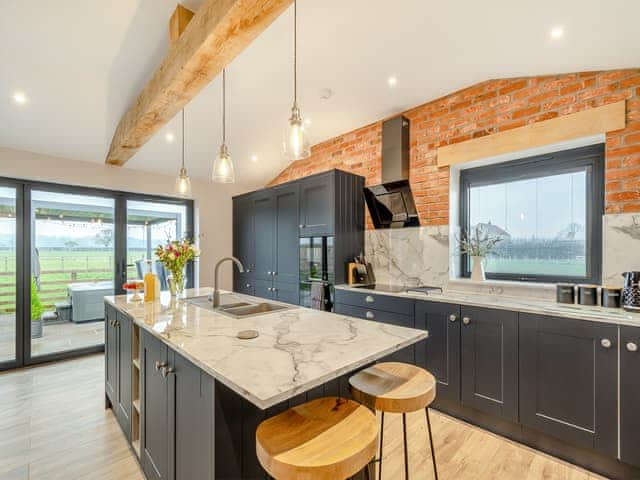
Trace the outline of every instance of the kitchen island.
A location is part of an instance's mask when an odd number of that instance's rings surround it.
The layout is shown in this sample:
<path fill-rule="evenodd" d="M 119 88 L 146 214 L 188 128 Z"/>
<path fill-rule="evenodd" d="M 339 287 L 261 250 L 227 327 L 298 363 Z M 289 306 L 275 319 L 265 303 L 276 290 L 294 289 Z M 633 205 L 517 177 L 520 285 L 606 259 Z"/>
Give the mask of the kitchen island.
<path fill-rule="evenodd" d="M 155 302 L 134 301 L 130 295 L 105 297 L 106 323 L 106 369 L 105 386 L 107 407 L 112 407 L 125 434 L 139 458 L 147 478 L 180 480 L 266 478 L 255 456 L 255 430 L 261 421 L 290 407 L 314 398 L 331 395 L 348 396 L 348 378 L 351 373 L 425 339 L 428 332 L 288 305 L 284 309 L 238 318 L 206 306 L 205 298 L 212 293 L 211 289 L 187 290 L 186 299 L 177 300 L 165 294 Z M 222 295 L 222 306 L 237 303 L 259 304 L 264 300 L 243 295 L 227 293 Z M 256 330 L 259 337 L 246 340 L 237 337 L 238 332 Z"/>

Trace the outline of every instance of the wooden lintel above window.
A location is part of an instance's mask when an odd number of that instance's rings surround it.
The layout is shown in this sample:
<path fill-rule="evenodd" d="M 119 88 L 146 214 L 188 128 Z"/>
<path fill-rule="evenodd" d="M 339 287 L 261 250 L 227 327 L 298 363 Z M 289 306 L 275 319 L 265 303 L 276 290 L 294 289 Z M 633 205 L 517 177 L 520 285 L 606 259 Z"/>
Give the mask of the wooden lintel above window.
<path fill-rule="evenodd" d="M 626 105 L 625 100 L 552 119 L 493 134 L 438 148 L 437 155 L 437 163 L 438 167 L 454 165 L 513 152 L 604 133 L 611 131 L 626 128 Z"/>

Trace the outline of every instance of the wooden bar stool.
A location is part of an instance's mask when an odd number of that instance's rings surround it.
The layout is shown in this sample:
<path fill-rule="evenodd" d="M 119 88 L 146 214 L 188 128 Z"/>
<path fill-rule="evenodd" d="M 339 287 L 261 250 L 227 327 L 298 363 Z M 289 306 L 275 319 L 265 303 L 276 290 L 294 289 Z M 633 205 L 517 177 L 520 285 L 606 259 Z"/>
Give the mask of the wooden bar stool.
<path fill-rule="evenodd" d="M 375 457 L 378 438 L 378 425 L 374 414 L 367 408 L 353 401 L 335 397 L 327 397 L 314 400 L 294 407 L 261 423 L 256 432 L 256 452 L 260 463 L 267 473 L 278 480 L 343 480 L 363 470 Z"/>
<path fill-rule="evenodd" d="M 421 368 L 409 364 L 393 362 L 375 364 L 355 374 L 349 380 L 352 394 L 355 400 L 372 409 L 381 411 L 380 445 L 379 456 L 379 479 L 382 479 L 382 455 L 384 428 L 384 412 L 402 413 L 405 477 L 409 478 L 406 420 L 407 413 L 424 409 L 426 413 L 426 417 L 433 467 L 436 480 L 438 476 L 428 407 L 434 400 L 436 393 L 436 381 L 432 374 Z"/>

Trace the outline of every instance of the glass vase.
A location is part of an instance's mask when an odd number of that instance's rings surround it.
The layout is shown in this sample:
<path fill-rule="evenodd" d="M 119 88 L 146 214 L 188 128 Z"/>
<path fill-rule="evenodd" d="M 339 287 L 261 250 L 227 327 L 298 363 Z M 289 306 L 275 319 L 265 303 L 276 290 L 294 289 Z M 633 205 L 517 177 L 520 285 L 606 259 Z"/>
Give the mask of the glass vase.
<path fill-rule="evenodd" d="M 176 297 L 183 296 L 185 291 L 186 285 L 186 276 L 184 270 L 178 271 L 173 271 L 167 280 L 170 292 L 172 296 Z"/>

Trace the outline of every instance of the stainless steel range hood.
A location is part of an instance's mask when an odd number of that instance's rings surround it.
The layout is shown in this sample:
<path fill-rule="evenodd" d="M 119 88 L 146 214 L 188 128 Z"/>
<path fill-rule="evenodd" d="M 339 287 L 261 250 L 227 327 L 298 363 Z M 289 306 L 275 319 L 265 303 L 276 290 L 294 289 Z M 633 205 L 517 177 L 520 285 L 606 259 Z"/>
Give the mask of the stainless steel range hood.
<path fill-rule="evenodd" d="M 419 220 L 415 204 L 409 183 L 410 141 L 409 137 L 410 123 L 403 115 L 383 122 L 382 129 L 382 184 L 364 188 L 365 197 L 375 228 L 398 228 L 410 226 L 419 226 Z"/>

